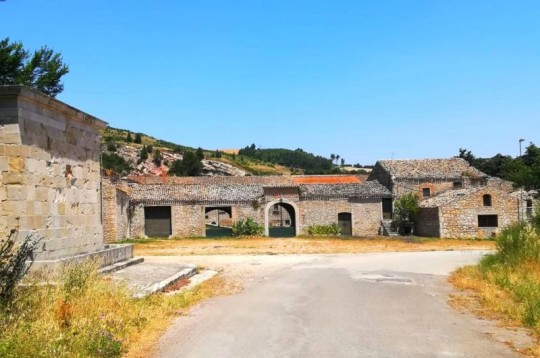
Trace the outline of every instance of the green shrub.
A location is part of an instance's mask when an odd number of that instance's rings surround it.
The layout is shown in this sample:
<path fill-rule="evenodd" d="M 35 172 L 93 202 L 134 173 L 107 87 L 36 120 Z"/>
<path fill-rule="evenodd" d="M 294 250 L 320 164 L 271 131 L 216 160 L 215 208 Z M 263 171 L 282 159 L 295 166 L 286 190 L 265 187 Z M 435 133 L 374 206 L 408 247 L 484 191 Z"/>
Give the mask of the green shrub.
<path fill-rule="evenodd" d="M 518 223 L 504 229 L 500 235 L 496 238 L 497 257 L 502 263 L 509 264 L 513 264 L 527 262 L 533 262 L 540 263 L 540 238 L 539 231 L 529 224 Z"/>
<path fill-rule="evenodd" d="M 264 227 L 256 222 L 252 218 L 248 218 L 245 220 L 240 220 L 236 221 L 232 227 L 232 236 L 259 236 L 263 235 L 264 231 Z"/>
<path fill-rule="evenodd" d="M 109 142 L 107 145 L 107 150 L 112 152 L 116 152 L 117 151 L 117 147 L 115 143 L 113 142 Z"/>
<path fill-rule="evenodd" d="M 34 252 L 43 238 L 34 233 L 28 235 L 20 244 L 16 244 L 17 232 L 13 229 L 7 239 L 0 241 L 0 308 L 7 308 L 14 298 L 15 288 L 22 278 L 26 275 L 32 264 Z"/>
<path fill-rule="evenodd" d="M 307 228 L 307 231 L 308 235 L 315 236 L 336 236 L 340 235 L 340 229 L 338 224 L 337 223 L 333 223 L 329 225 L 312 225 Z"/>
<path fill-rule="evenodd" d="M 125 175 L 129 173 L 132 169 L 130 163 L 128 162 L 122 157 L 115 153 L 102 153 L 102 164 L 104 169 L 109 169 L 121 175 Z"/>

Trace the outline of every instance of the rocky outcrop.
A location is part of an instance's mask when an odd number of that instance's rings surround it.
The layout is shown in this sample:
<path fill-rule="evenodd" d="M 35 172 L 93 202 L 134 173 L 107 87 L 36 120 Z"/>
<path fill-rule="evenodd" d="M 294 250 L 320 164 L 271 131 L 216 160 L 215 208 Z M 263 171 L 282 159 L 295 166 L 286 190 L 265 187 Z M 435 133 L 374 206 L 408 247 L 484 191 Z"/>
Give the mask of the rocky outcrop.
<path fill-rule="evenodd" d="M 163 170 L 168 170 L 168 166 L 175 161 L 183 159 L 183 155 L 163 148 L 154 148 L 154 150 L 159 150 L 163 158 L 162 165 L 158 166 L 153 161 L 153 152 L 148 154 L 148 159 L 139 163 L 139 154 L 142 148 L 142 145 L 122 143 L 123 144 L 116 144 L 116 153 L 130 163 L 133 169 L 129 175 L 144 176 L 161 176 Z M 203 159 L 202 163 L 203 165 L 202 175 L 207 176 L 247 176 L 251 174 L 230 164 L 211 159 Z M 107 145 L 103 144 L 102 150 L 107 152 Z"/>

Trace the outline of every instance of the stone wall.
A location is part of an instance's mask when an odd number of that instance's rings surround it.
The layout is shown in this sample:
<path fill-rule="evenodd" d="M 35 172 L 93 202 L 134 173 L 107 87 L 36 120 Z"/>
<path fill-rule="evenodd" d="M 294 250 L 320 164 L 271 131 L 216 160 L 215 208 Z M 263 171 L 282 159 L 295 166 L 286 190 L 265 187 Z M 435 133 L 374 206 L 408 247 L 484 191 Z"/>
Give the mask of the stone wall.
<path fill-rule="evenodd" d="M 366 236 L 377 235 L 381 223 L 382 213 L 382 205 L 380 199 L 362 199 L 353 201 L 346 200 L 300 201 L 298 204 L 300 211 L 300 230 L 299 234 L 307 235 L 307 228 L 312 225 L 328 225 L 338 222 L 338 213 L 351 213 L 352 219 L 352 232 L 353 236 Z"/>
<path fill-rule="evenodd" d="M 382 204 L 381 199 L 361 199 L 353 201 L 353 236 L 369 236 L 378 235 L 382 217 Z"/>
<path fill-rule="evenodd" d="M 232 207 L 233 214 L 232 219 L 233 219 L 233 223 L 239 220 L 245 220 L 252 217 L 253 220 L 261 225 L 264 225 L 264 210 L 263 206 L 258 207 L 254 207 L 250 204 L 248 205 L 238 205 Z"/>
<path fill-rule="evenodd" d="M 381 219 L 381 199 L 361 199 L 354 201 L 343 200 L 299 201 L 294 203 L 298 206 L 299 231 L 298 235 L 307 234 L 307 227 L 311 225 L 326 225 L 338 222 L 338 213 L 346 212 L 352 214 L 352 223 L 353 235 L 357 236 L 372 235 L 377 235 Z M 172 237 L 205 236 L 205 206 L 197 204 L 172 205 Z M 265 224 L 265 204 L 257 207 L 250 204 L 231 205 L 232 219 L 233 223 L 239 220 L 251 218 L 261 225 Z M 138 204 L 131 209 L 133 214 L 130 223 L 131 237 L 145 237 L 144 226 L 144 205 Z M 269 211 L 271 217 L 272 210 L 272 205 Z M 214 208 L 217 206 L 209 205 Z"/>
<path fill-rule="evenodd" d="M 329 225 L 338 222 L 338 214 L 342 212 L 350 213 L 352 214 L 352 204 L 346 200 L 316 200 L 311 201 L 302 201 L 298 203 L 300 211 L 300 216 L 299 235 L 308 235 L 307 230 L 309 226 L 318 225 Z M 352 215 L 352 221 L 356 223 L 356 217 Z"/>
<path fill-rule="evenodd" d="M 117 189 L 115 185 L 106 179 L 103 183 L 102 191 L 103 193 L 103 210 L 105 214 L 103 220 L 104 242 L 109 243 L 113 242 L 117 240 L 117 210 L 116 193 Z"/>
<path fill-rule="evenodd" d="M 393 193 L 397 199 L 398 198 L 406 194 L 411 193 L 416 193 L 420 200 L 424 199 L 423 194 L 423 188 L 430 188 L 430 197 L 436 196 L 436 195 L 448 190 L 453 189 L 453 185 L 454 181 L 438 181 L 440 180 L 434 181 L 407 179 L 402 179 L 400 180 L 396 180 L 394 184 L 394 191 Z"/>
<path fill-rule="evenodd" d="M 517 200 L 511 196 L 508 192 L 492 187 L 487 187 L 466 196 L 462 199 L 447 205 L 440 207 L 440 225 L 441 229 L 440 236 L 447 238 L 483 238 L 490 237 L 499 232 L 503 228 L 518 220 L 517 213 Z M 478 226 L 478 215 L 498 215 L 498 227 L 490 228 L 482 228 Z M 488 194 L 492 196 L 492 206 L 483 206 L 483 195 Z"/>
<path fill-rule="evenodd" d="M 100 166 L 99 161 L 101 131 L 105 129 L 106 123 L 52 98 L 22 86 L 0 86 L 0 200 L 0 237 L 6 237 L 11 229 L 18 229 L 22 238 L 30 231 L 34 231 L 45 238 L 43 249 L 36 257 L 40 260 L 49 260 L 101 250 L 103 246 L 103 232 L 101 218 Z"/>
<path fill-rule="evenodd" d="M 440 237 L 439 208 L 420 208 L 419 212 L 415 221 L 415 234 L 419 236 L 434 237 Z"/>

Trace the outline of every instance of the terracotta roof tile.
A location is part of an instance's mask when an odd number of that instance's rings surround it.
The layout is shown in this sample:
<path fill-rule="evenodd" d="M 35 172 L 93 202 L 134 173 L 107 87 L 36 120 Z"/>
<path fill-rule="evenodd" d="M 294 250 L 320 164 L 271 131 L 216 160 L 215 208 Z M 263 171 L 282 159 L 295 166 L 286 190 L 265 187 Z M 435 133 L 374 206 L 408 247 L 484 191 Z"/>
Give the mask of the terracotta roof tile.
<path fill-rule="evenodd" d="M 293 177 L 293 182 L 296 184 L 345 184 L 360 183 L 361 181 L 359 177 L 350 175 L 346 176 L 339 175 L 341 176 L 311 176 L 297 177 Z"/>

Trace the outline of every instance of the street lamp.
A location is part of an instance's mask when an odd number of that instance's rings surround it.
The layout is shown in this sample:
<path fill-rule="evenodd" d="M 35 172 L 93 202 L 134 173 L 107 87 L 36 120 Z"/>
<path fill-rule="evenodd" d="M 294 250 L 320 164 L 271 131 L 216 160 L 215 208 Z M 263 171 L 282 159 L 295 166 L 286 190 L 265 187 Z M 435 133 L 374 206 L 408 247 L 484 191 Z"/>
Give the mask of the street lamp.
<path fill-rule="evenodd" d="M 522 211 L 523 205 L 523 182 L 520 188 L 520 200 L 518 208 L 518 219 L 519 221 L 523 220 L 523 215 Z M 524 139 L 519 139 L 519 156 L 521 160 L 522 154 L 522 143 L 526 140 Z"/>

